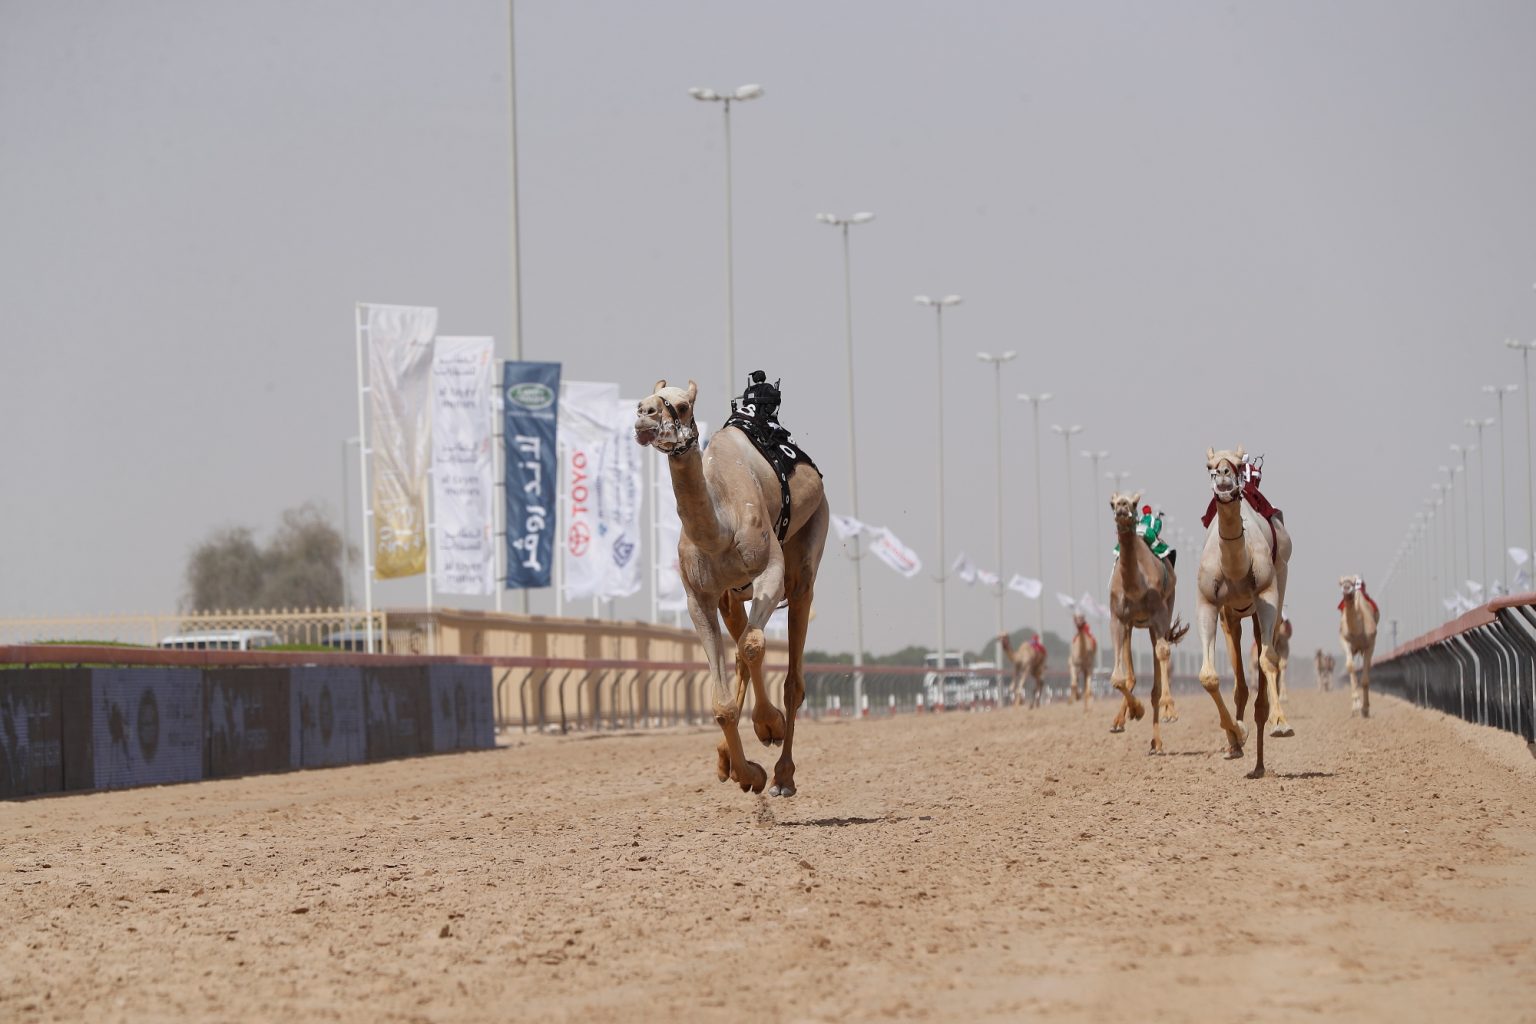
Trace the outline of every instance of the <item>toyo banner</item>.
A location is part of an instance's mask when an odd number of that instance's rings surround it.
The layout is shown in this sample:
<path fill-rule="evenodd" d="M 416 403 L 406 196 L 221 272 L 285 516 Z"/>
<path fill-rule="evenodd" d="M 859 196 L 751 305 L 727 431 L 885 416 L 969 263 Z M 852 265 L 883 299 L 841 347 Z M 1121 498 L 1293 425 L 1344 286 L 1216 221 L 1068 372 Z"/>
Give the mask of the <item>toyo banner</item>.
<path fill-rule="evenodd" d="M 556 447 L 561 365 L 557 363 L 507 361 L 504 365 L 503 386 L 507 560 L 505 586 L 509 589 L 549 587 L 554 551 L 557 492 L 557 454 Z"/>

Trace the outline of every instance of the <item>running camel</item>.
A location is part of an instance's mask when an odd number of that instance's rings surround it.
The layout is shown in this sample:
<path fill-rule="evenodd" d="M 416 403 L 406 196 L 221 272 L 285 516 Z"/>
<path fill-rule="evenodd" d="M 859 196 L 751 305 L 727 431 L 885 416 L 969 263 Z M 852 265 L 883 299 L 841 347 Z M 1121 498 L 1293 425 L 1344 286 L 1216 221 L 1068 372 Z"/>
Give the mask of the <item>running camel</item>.
<path fill-rule="evenodd" d="M 1341 614 L 1340 639 L 1345 655 L 1345 664 L 1350 682 L 1352 715 L 1357 713 L 1363 718 L 1369 718 L 1369 697 L 1370 671 L 1379 620 L 1379 609 L 1366 592 L 1363 580 L 1358 576 L 1343 576 L 1339 581 L 1343 596 L 1338 607 Z M 1361 669 L 1357 675 L 1355 664 L 1355 655 L 1360 655 Z"/>
<path fill-rule="evenodd" d="M 1273 642 L 1280 621 L 1292 544 L 1280 513 L 1269 508 L 1252 479 L 1244 480 L 1247 465 L 1241 445 L 1234 451 L 1208 450 L 1206 463 L 1214 495 L 1197 574 L 1197 616 L 1203 654 L 1199 680 L 1217 706 L 1230 758 L 1241 758 L 1248 731 L 1243 721 L 1249 693 L 1243 670 L 1242 620 L 1251 619 L 1260 644 L 1260 668 L 1262 677 L 1274 678 L 1279 669 Z M 1226 637 L 1230 661 L 1235 676 L 1234 699 L 1236 718 L 1229 712 L 1220 692 L 1215 653 L 1218 622 Z M 1264 678 L 1255 692 L 1254 711 L 1257 757 L 1250 779 L 1265 776 L 1263 730 L 1269 716 L 1271 696 Z M 1285 719 L 1277 707 L 1277 725 Z"/>
<path fill-rule="evenodd" d="M 1151 638 L 1154 655 L 1152 692 L 1153 726 L 1150 753 L 1157 754 L 1163 751 L 1160 728 L 1162 718 L 1177 720 L 1170 691 L 1171 644 L 1177 644 L 1189 630 L 1173 614 L 1177 578 L 1173 567 L 1153 553 L 1151 548 L 1136 532 L 1141 495 L 1116 493 L 1109 497 L 1119 544 L 1117 558 L 1109 583 L 1110 637 L 1114 651 L 1114 664 L 1110 684 L 1122 693 L 1121 705 L 1110 732 L 1123 732 L 1127 714 L 1139 721 L 1145 710 L 1133 693 L 1136 681 L 1131 646 L 1133 630 L 1145 628 Z"/>
<path fill-rule="evenodd" d="M 1075 629 L 1068 656 L 1070 692 L 1072 701 L 1078 700 L 1080 680 L 1085 713 L 1092 696 L 1091 689 L 1092 674 L 1097 661 L 1098 641 L 1093 635 L 1085 616 L 1082 612 L 1073 612 Z"/>
<path fill-rule="evenodd" d="M 776 517 L 782 506 L 781 484 L 774 468 L 741 429 L 723 428 L 713 435 L 706 455 L 699 450 L 695 419 L 697 387 L 691 379 L 686 389 L 668 386 L 663 378 L 637 407 L 635 440 L 666 454 L 682 529 L 678 550 L 680 573 L 690 613 L 710 667 L 712 712 L 724 735 L 717 746 L 717 778 L 737 782 L 743 791 L 762 792 L 768 781 L 763 767 L 746 759 L 738 726 L 749 679 L 754 691 L 753 724 L 757 738 L 766 745 L 782 744 L 769 795 L 789 797 L 797 792 L 792 749 L 796 714 L 804 699 L 803 655 L 816 578 L 829 526 L 829 510 L 819 472 L 809 463 L 797 463 L 787 481 L 791 515 L 781 542 L 776 532 Z M 789 656 L 783 691 L 783 713 L 767 697 L 763 671 L 765 623 L 787 596 Z M 730 677 L 719 614 L 736 643 L 734 682 Z M 750 618 L 744 605 L 752 600 Z"/>
<path fill-rule="evenodd" d="M 1047 662 L 1047 653 L 1038 635 L 1016 651 L 1008 634 L 1000 634 L 997 638 L 1012 667 L 1011 700 L 1016 706 L 1022 702 L 1025 676 L 1033 678 L 1034 684 L 1029 703 L 1029 707 L 1039 707 L 1044 683 L 1043 677 Z"/>

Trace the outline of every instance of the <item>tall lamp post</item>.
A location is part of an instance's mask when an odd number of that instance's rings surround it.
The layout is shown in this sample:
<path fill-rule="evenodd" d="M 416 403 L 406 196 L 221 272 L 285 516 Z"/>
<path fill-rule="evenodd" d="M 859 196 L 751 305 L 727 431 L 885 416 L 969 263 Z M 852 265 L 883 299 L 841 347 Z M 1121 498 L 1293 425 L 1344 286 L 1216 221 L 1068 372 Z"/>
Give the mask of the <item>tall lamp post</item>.
<path fill-rule="evenodd" d="M 1468 470 L 1468 456 L 1476 449 L 1475 445 L 1462 445 L 1453 443 L 1448 446 L 1452 452 L 1460 455 L 1462 463 L 1461 468 L 1463 487 L 1463 508 L 1462 529 L 1464 537 L 1465 567 L 1466 576 L 1470 577 L 1473 571 L 1470 544 L 1470 476 Z"/>
<path fill-rule="evenodd" d="M 739 87 L 730 94 L 721 94 L 710 88 L 692 87 L 688 93 L 698 101 L 722 103 L 724 113 L 725 195 L 726 346 L 726 370 L 727 384 L 724 394 L 727 399 L 735 392 L 738 386 L 734 366 L 734 321 L 732 211 L 731 106 L 733 102 L 744 102 L 762 96 L 764 91 L 760 84 L 747 84 Z"/>
<path fill-rule="evenodd" d="M 1504 415 L 1503 399 L 1505 395 L 1518 390 L 1519 385 L 1483 385 L 1482 390 L 1495 396 L 1497 402 L 1500 439 L 1500 509 L 1501 531 L 1501 552 L 1499 563 L 1503 573 L 1508 557 L 1507 513 L 1505 444 L 1507 433 L 1507 422 Z"/>
<path fill-rule="evenodd" d="M 1441 465 L 1438 470 L 1446 474 L 1447 478 L 1443 494 L 1447 507 L 1447 538 L 1450 581 L 1454 592 L 1460 593 L 1460 577 L 1458 565 L 1456 541 L 1456 520 L 1453 495 L 1456 476 L 1462 468 L 1455 465 L 1447 466 Z"/>
<path fill-rule="evenodd" d="M 914 301 L 932 308 L 936 313 L 937 425 L 937 524 L 939 600 L 938 605 L 938 656 L 939 688 L 941 695 L 943 688 L 943 673 L 947 668 L 946 645 L 946 586 L 948 569 L 945 552 L 944 510 L 945 502 L 943 410 L 943 339 L 942 318 L 944 309 L 959 304 L 962 300 L 959 295 L 950 294 L 937 299 L 924 295 L 915 296 Z"/>
<path fill-rule="evenodd" d="M 1479 418 L 1474 417 L 1465 419 L 1465 425 L 1477 431 L 1478 441 L 1476 447 L 1479 458 L 1479 488 L 1481 563 L 1481 581 L 1487 594 L 1490 582 L 1488 576 L 1487 559 L 1486 473 L 1485 447 L 1483 437 L 1483 430 L 1494 423 L 1493 418 Z"/>
<path fill-rule="evenodd" d="M 996 564 L 999 581 L 996 587 L 997 634 L 1000 636 L 1006 632 L 1004 612 L 1003 523 L 1003 480 L 1001 410 L 1001 371 L 1003 364 L 1016 358 L 1017 352 L 1010 350 L 997 355 L 984 352 L 977 353 L 977 359 L 992 364 L 994 371 L 995 460 L 996 503 L 995 549 Z M 1002 664 L 1000 649 L 996 663 Z"/>
<path fill-rule="evenodd" d="M 1068 548 L 1067 547 L 1069 592 L 1075 601 L 1079 593 L 1075 584 L 1074 531 L 1072 501 L 1071 442 L 1072 436 L 1080 432 L 1085 428 L 1076 424 L 1066 427 L 1053 424 L 1051 430 L 1063 438 L 1066 468 L 1067 494 Z"/>
<path fill-rule="evenodd" d="M 1094 494 L 1092 510 L 1094 515 L 1101 514 L 1100 495 L 1098 482 L 1099 476 L 1099 465 L 1102 459 L 1107 458 L 1110 453 L 1106 451 L 1081 451 L 1080 456 L 1091 460 Z M 1095 580 L 1094 585 L 1096 600 L 1102 593 L 1096 589 L 1103 584 L 1101 544 L 1095 541 L 1093 547 L 1095 554 Z"/>
<path fill-rule="evenodd" d="M 1043 585 L 1045 577 L 1043 566 L 1043 545 L 1039 415 L 1040 405 L 1054 397 L 1051 393 L 1043 393 L 1032 395 L 1022 393 L 1017 396 L 1019 400 L 1031 403 L 1033 418 L 1033 433 L 1035 484 L 1035 528 L 1037 544 L 1036 572 Z M 1043 589 L 1037 608 L 1037 632 L 1043 644 L 1045 599 Z"/>
<path fill-rule="evenodd" d="M 1520 351 L 1522 355 L 1525 395 L 1527 483 L 1528 550 L 1536 559 L 1536 506 L 1533 502 L 1531 436 L 1531 410 L 1529 364 L 1529 355 L 1531 350 L 1536 347 L 1536 341 L 1523 342 L 1513 339 L 1505 339 L 1506 347 Z"/>
<path fill-rule="evenodd" d="M 874 213 L 858 212 L 847 218 L 820 212 L 815 217 L 820 222 L 839 228 L 842 238 L 845 296 L 845 336 L 849 454 L 849 481 L 850 513 L 854 519 L 859 519 L 855 402 L 851 270 L 849 234 L 851 226 L 874 220 Z M 854 714 L 862 714 L 864 692 L 862 671 L 864 644 L 862 625 L 862 588 L 861 555 L 856 536 L 852 558 L 853 570 L 854 623 Z"/>

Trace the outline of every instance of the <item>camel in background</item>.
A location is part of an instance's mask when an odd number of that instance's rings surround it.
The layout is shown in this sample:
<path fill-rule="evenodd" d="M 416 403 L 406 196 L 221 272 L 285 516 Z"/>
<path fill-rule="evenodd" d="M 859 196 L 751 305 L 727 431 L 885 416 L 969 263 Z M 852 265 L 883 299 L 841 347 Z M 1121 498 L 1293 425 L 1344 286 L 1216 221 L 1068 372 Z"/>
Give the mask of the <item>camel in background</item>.
<path fill-rule="evenodd" d="M 1326 654 L 1320 647 L 1315 654 L 1315 665 L 1317 676 L 1317 683 L 1321 692 L 1330 692 L 1336 666 L 1334 655 Z"/>
<path fill-rule="evenodd" d="M 1363 580 L 1358 576 L 1343 576 L 1339 581 L 1343 596 L 1338 607 L 1341 614 L 1340 639 L 1346 658 L 1345 663 L 1350 682 L 1352 715 L 1357 714 L 1364 718 L 1369 718 L 1369 697 L 1370 671 L 1379 620 L 1379 609 L 1366 592 Z M 1361 671 L 1357 674 L 1355 664 L 1356 654 L 1361 658 Z"/>
<path fill-rule="evenodd" d="M 666 454 L 682 529 L 678 548 L 680 573 L 691 617 L 708 661 L 712 683 L 712 711 L 724 735 L 717 748 L 717 778 L 735 780 L 743 791 L 762 792 L 768 781 L 763 767 L 746 759 L 737 727 L 749 678 L 754 691 L 753 726 L 764 745 L 782 744 L 769 795 L 790 797 L 796 793 L 792 748 L 796 713 L 804 699 L 803 655 L 816 578 L 831 518 L 820 474 L 813 465 L 798 462 L 789 478 L 789 520 L 779 540 L 776 519 L 784 498 L 775 470 L 742 429 L 723 428 L 712 436 L 707 457 L 700 453 L 695 418 L 697 387 L 691 379 L 686 390 L 668 386 L 663 378 L 637 407 L 635 440 Z M 789 665 L 783 688 L 784 711 L 780 713 L 767 696 L 763 674 L 764 628 L 772 612 L 788 597 Z M 727 659 L 718 616 L 721 612 L 736 646 L 734 687 L 727 677 Z M 750 618 L 744 605 L 752 600 Z"/>
<path fill-rule="evenodd" d="M 1075 629 L 1068 657 L 1071 700 L 1076 701 L 1079 695 L 1079 680 L 1081 680 L 1085 714 L 1092 696 L 1092 674 L 1097 661 L 1098 645 L 1085 616 L 1080 612 L 1073 612 Z"/>
<path fill-rule="evenodd" d="M 1013 669 L 1011 692 L 1012 703 L 1016 705 L 1022 702 L 1025 676 L 1033 678 L 1034 686 L 1029 701 L 1029 707 L 1039 707 L 1044 684 L 1043 678 L 1047 662 L 1047 654 L 1038 634 L 1016 651 L 1013 647 L 1010 637 L 1005 633 L 998 636 L 998 640 Z"/>
<path fill-rule="evenodd" d="M 1260 670 L 1271 677 L 1279 670 L 1273 642 L 1281 616 L 1292 543 L 1279 510 L 1271 510 L 1252 480 L 1244 481 L 1245 456 L 1241 445 L 1234 451 L 1207 450 L 1207 467 L 1214 495 L 1198 569 L 1196 599 L 1203 654 L 1200 682 L 1215 702 L 1228 745 L 1228 758 L 1241 758 L 1248 733 L 1243 721 L 1248 695 L 1243 666 L 1241 632 L 1243 619 L 1251 619 L 1260 644 Z M 1215 652 L 1218 620 L 1225 635 L 1235 679 L 1234 696 L 1235 720 L 1220 694 Z M 1249 778 L 1264 777 L 1264 729 L 1271 705 L 1267 684 L 1257 688 L 1254 705 L 1258 757 Z M 1258 509 L 1273 513 L 1268 520 Z"/>

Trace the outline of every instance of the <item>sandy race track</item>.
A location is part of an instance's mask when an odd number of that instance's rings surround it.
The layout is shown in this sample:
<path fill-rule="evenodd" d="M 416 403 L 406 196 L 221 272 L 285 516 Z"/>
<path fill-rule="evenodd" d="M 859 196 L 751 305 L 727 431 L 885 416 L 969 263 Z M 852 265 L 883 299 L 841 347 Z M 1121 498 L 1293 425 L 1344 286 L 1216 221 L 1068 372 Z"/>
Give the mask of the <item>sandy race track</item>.
<path fill-rule="evenodd" d="M 1202 693 L 1181 699 L 1182 721 L 1164 728 L 1169 756 L 1147 758 L 1148 721 L 1111 737 L 1108 700 L 1087 717 L 1072 707 L 801 725 L 797 798 L 771 801 L 713 781 L 715 729 L 595 737 L 514 737 L 496 752 L 0 805 L 0 1020 L 810 1020 L 1298 1020 L 1536 1020 L 1536 765 L 1519 740 L 1378 696 L 1372 721 L 1350 720 L 1347 694 L 1300 692 L 1288 708 L 1298 736 L 1269 744 L 1269 779 L 1244 780 L 1249 763 L 1221 759 L 1214 710 Z"/>

